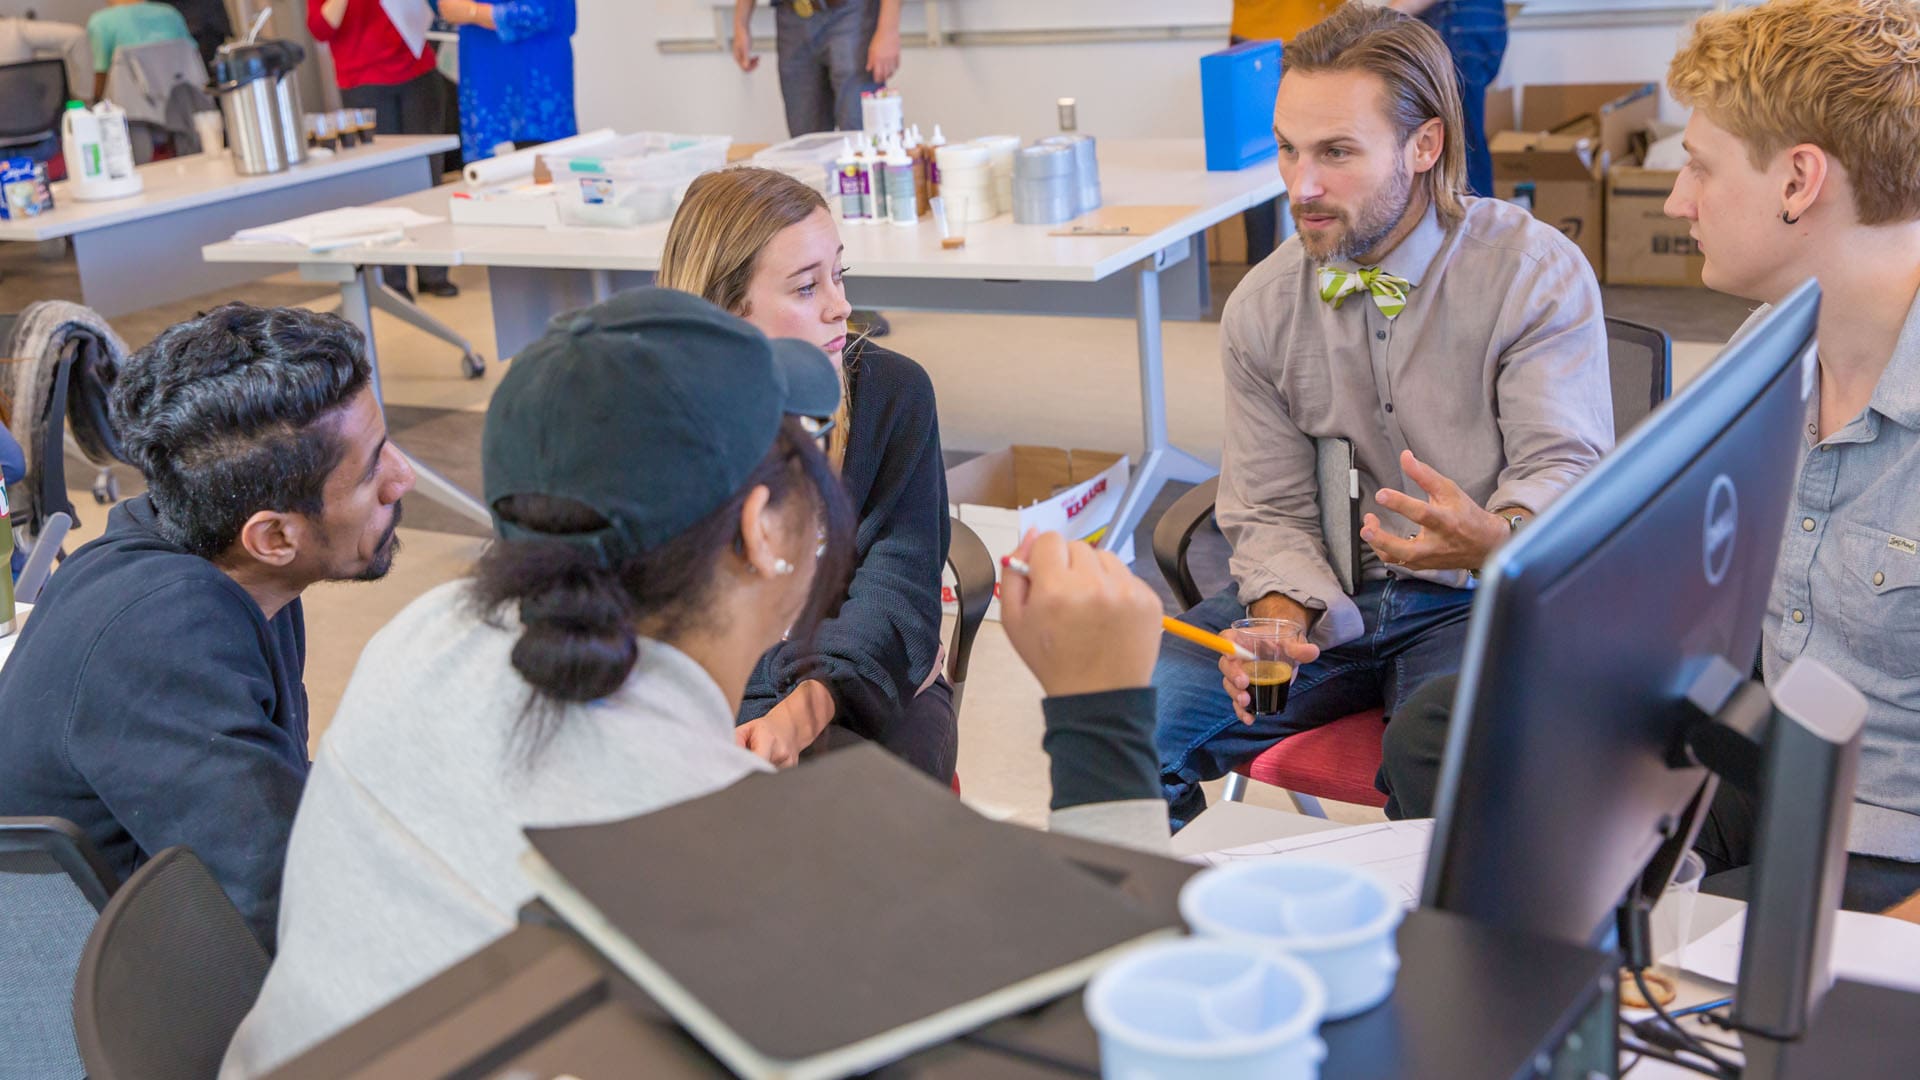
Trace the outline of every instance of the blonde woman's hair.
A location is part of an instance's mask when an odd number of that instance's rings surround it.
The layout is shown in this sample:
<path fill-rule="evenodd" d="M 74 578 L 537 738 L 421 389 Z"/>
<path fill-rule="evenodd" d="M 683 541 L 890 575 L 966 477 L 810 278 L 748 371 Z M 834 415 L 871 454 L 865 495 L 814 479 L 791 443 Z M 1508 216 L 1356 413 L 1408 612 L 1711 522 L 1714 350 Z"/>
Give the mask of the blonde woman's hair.
<path fill-rule="evenodd" d="M 1777 0 L 1763 5 L 1704 15 L 1670 65 L 1668 84 L 1677 101 L 1700 110 L 1743 142 L 1757 170 L 1783 149 L 1804 143 L 1818 146 L 1842 164 L 1852 182 L 1856 214 L 1863 225 L 1920 221 L 1920 6 L 1912 0 Z"/>
<path fill-rule="evenodd" d="M 1385 7 L 1349 1 L 1331 16 L 1287 42 L 1282 74 L 1361 71 L 1373 74 L 1384 82 L 1386 110 L 1403 142 L 1429 120 L 1440 120 L 1444 135 L 1441 159 L 1419 179 L 1442 225 L 1456 225 L 1465 214 L 1463 195 L 1467 188 L 1464 115 L 1453 57 L 1438 33 L 1420 20 Z"/>
<path fill-rule="evenodd" d="M 802 222 L 828 204 L 818 190 L 783 173 L 769 169 L 740 166 L 706 173 L 693 181 L 671 223 L 655 284 L 695 294 L 736 315 L 748 316 L 747 292 L 765 246 L 782 230 Z M 850 382 L 847 372 L 854 350 L 849 347 L 840 366 L 842 397 L 828 441 L 828 455 L 837 471 L 844 462 L 850 426 Z"/>

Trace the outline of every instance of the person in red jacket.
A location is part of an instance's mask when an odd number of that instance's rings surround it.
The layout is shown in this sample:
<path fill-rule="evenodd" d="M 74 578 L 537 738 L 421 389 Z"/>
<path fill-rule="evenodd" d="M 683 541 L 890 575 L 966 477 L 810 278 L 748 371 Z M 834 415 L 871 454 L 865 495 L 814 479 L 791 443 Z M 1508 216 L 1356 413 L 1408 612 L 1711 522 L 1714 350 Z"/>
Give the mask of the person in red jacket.
<path fill-rule="evenodd" d="M 326 0 L 307 6 L 307 25 L 314 39 L 330 46 L 344 106 L 351 108 L 370 108 L 376 111 L 376 132 L 392 134 L 437 134 L 445 132 L 446 80 L 436 69 L 434 48 L 425 43 L 417 56 L 401 36 L 379 0 Z M 441 297 L 457 297 L 459 289 L 449 280 L 446 267 L 422 267 L 417 269 L 419 292 Z M 405 267 L 386 267 L 383 272 L 387 285 L 410 298 Z M 437 155 L 432 163 L 437 179 L 442 167 Z"/>

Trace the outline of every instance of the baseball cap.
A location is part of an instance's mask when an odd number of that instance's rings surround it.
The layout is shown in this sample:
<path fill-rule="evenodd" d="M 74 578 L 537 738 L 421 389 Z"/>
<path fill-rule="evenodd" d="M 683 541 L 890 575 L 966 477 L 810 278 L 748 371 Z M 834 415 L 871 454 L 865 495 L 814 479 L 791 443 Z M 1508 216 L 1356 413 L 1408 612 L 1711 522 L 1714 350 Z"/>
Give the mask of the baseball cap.
<path fill-rule="evenodd" d="M 837 409 L 841 380 L 819 346 L 797 340 L 768 338 L 748 323 L 687 292 L 644 287 L 621 293 L 590 307 L 556 316 L 542 337 L 513 359 L 487 410 L 482 448 L 484 497 L 497 534 L 508 539 L 551 539 L 591 550 L 609 567 L 652 549 L 678 535 L 733 497 L 770 451 L 786 415 L 826 419 Z M 610 524 L 591 533 L 541 533 L 500 517 L 499 501 L 520 494 L 571 499 L 594 509 Z"/>

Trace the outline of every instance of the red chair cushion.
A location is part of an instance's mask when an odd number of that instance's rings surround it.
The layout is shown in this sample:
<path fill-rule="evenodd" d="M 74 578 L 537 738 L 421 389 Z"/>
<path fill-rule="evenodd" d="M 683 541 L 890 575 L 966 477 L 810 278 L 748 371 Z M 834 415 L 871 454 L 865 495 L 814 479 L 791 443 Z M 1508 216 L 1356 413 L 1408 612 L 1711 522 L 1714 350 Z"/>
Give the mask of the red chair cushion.
<path fill-rule="evenodd" d="M 1382 708 L 1349 715 L 1321 727 L 1288 737 L 1234 770 L 1254 780 L 1305 795 L 1378 808 L 1384 806 L 1387 798 L 1374 787 L 1374 778 L 1382 760 L 1382 743 L 1385 726 Z"/>

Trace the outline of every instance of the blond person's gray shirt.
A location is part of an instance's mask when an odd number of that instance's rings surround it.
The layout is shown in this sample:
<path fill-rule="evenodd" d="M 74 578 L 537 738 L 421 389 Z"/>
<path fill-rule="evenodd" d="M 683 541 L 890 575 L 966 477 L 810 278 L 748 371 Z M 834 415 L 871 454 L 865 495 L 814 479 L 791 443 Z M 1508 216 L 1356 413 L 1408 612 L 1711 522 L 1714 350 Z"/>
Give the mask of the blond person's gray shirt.
<path fill-rule="evenodd" d="M 1920 297 L 1916 297 L 1866 409 L 1823 440 L 1818 438 L 1820 398 L 1817 386 L 1808 403 L 1800 462 L 1768 607 L 1762 663 L 1770 683 L 1802 655 L 1821 661 L 1867 697 L 1869 709 L 1863 733 L 1848 847 L 1854 853 L 1920 863 L 1920 488 L 1914 479 L 1920 475 Z M 1762 307 L 1736 337 L 1770 310 Z"/>
<path fill-rule="evenodd" d="M 1337 583 L 1321 531 L 1314 439 L 1350 439 L 1361 474 L 1362 511 L 1378 514 L 1384 528 L 1406 536 L 1416 530 L 1409 521 L 1378 506 L 1375 495 L 1382 486 L 1423 497 L 1401 470 L 1399 455 L 1405 449 L 1458 484 L 1478 505 L 1540 513 L 1614 445 L 1605 329 L 1598 285 L 1584 256 L 1568 238 L 1515 205 L 1468 197 L 1463 221 L 1445 229 L 1432 211 L 1379 265 L 1414 284 L 1402 313 L 1389 320 L 1365 291 L 1349 296 L 1339 309 L 1319 297 L 1317 268 L 1295 236 L 1251 271 L 1227 302 L 1221 330 L 1227 393 L 1224 452 L 1216 517 L 1232 548 L 1231 571 L 1244 604 L 1278 592 L 1319 613 L 1311 638 L 1324 647 L 1351 641 L 1361 630 L 1361 614 Z M 1416 577 L 1454 587 L 1468 587 L 1466 571 L 1418 572 L 1383 565 L 1365 548 L 1362 575 Z"/>

